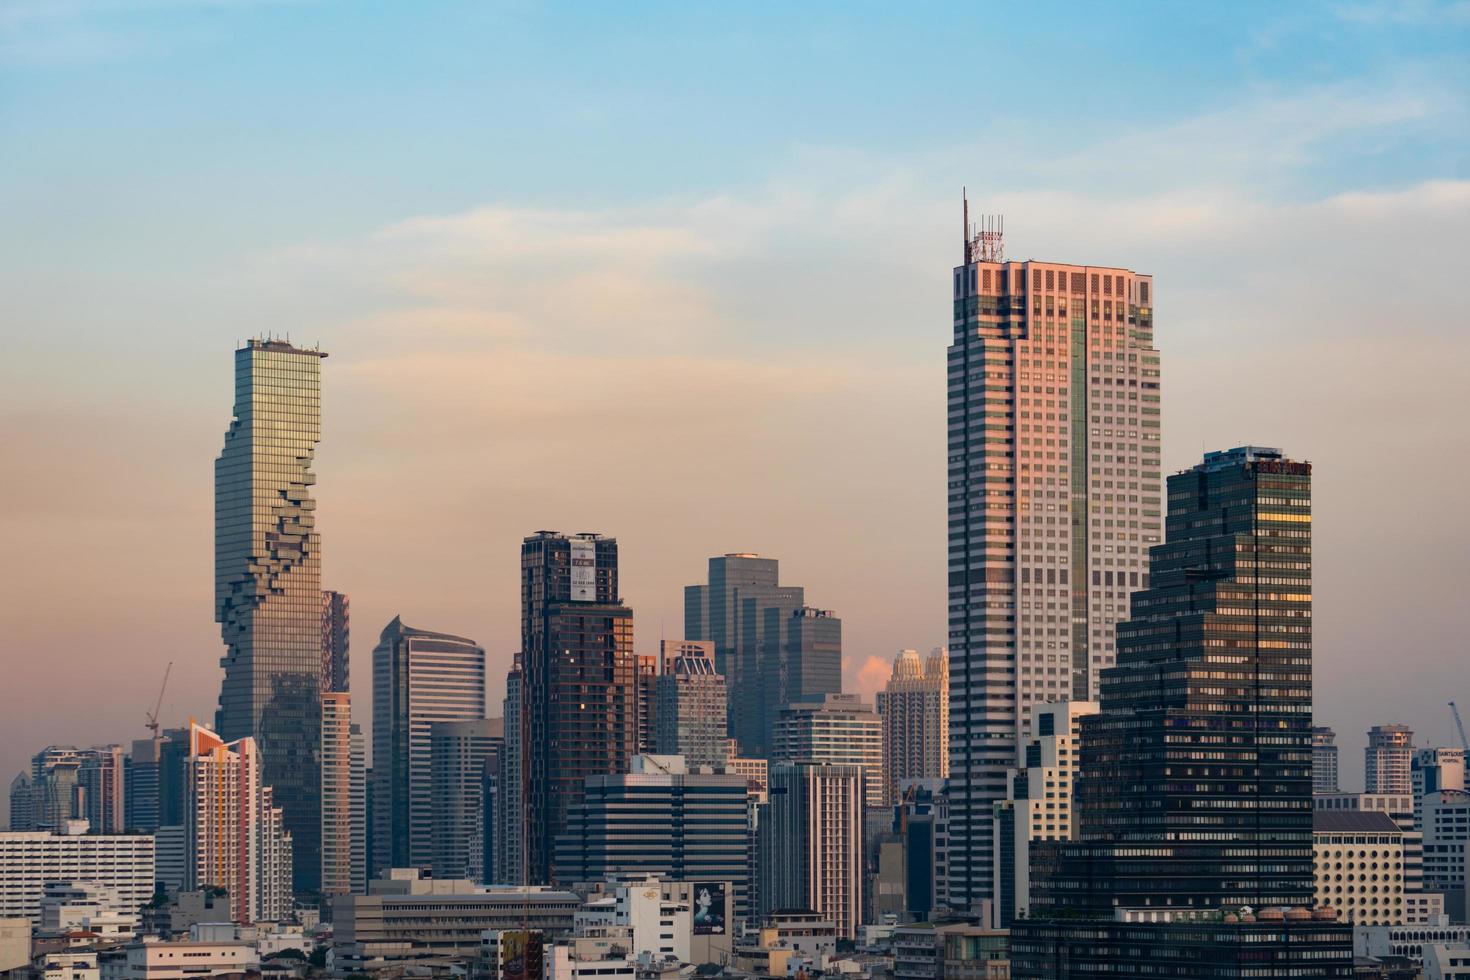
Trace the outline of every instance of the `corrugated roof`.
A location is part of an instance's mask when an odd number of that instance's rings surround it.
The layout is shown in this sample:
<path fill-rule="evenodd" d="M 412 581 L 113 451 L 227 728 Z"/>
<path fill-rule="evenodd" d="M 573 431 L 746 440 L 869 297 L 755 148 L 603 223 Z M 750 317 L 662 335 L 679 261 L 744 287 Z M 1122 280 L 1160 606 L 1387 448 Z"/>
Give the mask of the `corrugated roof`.
<path fill-rule="evenodd" d="M 1338 810 L 1315 810 L 1313 814 L 1313 832 L 1318 833 L 1402 833 L 1401 829 L 1389 815 L 1380 811 Z"/>

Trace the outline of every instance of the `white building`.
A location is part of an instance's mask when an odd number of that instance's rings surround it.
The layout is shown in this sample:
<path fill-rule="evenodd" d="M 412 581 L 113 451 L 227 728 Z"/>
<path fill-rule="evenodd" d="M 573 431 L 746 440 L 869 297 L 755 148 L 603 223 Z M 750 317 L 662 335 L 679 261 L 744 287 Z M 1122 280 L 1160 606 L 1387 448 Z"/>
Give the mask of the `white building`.
<path fill-rule="evenodd" d="M 933 650 L 927 661 L 921 661 L 916 650 L 903 650 L 895 659 L 891 676 L 884 690 L 876 694 L 876 707 L 882 721 L 882 733 L 885 803 L 893 803 L 907 786 L 927 779 L 946 778 L 949 774 L 949 674 L 947 649 L 940 647 Z"/>
<path fill-rule="evenodd" d="M 1421 820 L 1422 801 L 1428 794 L 1450 790 L 1464 791 L 1466 787 L 1465 776 L 1466 754 L 1464 748 L 1428 747 L 1415 750 L 1413 755 L 1411 774 L 1412 791 L 1414 797 L 1416 822 Z M 1418 828 L 1422 830 L 1422 823 L 1417 823 Z"/>
<path fill-rule="evenodd" d="M 1357 925 L 1376 926 L 1399 926 L 1407 922 L 1404 898 L 1404 832 L 1392 818 L 1383 812 L 1317 810 L 1314 814 L 1313 827 L 1317 905 L 1335 907 L 1341 917 Z"/>
<path fill-rule="evenodd" d="M 1030 889 L 1030 842 L 1035 841 L 1061 841 L 1073 839 L 1073 788 L 1078 758 L 1078 738 L 1081 718 L 1099 712 L 1097 701 L 1059 701 L 1034 704 L 1030 710 L 1029 728 L 1034 734 L 1023 748 L 1024 767 L 1009 771 L 1007 799 L 996 804 L 994 825 L 995 901 L 1000 926 L 1008 928 L 1015 917 L 1028 913 Z"/>
<path fill-rule="evenodd" d="M 129 908 L 120 900 L 116 889 L 91 882 L 56 882 L 45 885 L 42 901 L 39 932 L 55 935 L 74 930 L 84 930 L 109 939 L 130 938 L 137 932 L 140 921 L 137 907 Z"/>
<path fill-rule="evenodd" d="M 883 739 L 881 721 L 873 707 L 854 694 L 826 694 L 821 702 L 800 702 L 781 707 L 773 734 L 773 761 L 800 762 L 860 766 L 863 774 L 866 807 L 882 807 L 885 800 L 883 777 Z"/>
<path fill-rule="evenodd" d="M 561 941 L 545 950 L 543 980 L 634 980 L 638 971 L 638 962 L 621 950 L 619 943 L 629 941 L 616 935 L 602 937 L 597 936 L 577 937 Z"/>
<path fill-rule="evenodd" d="M 1470 980 L 1470 945 L 1461 943 L 1452 945 L 1432 944 L 1424 947 L 1423 962 L 1423 980 Z"/>
<path fill-rule="evenodd" d="M 86 821 L 71 821 L 66 828 L 70 833 L 56 834 L 37 832 L 0 833 L 0 917 L 23 917 L 39 923 L 45 884 L 62 881 L 89 881 L 114 890 L 123 909 L 136 910 L 149 901 L 154 891 L 154 838 L 149 835 L 86 835 Z"/>
<path fill-rule="evenodd" d="M 598 930 L 625 927 L 630 930 L 631 946 L 628 951 L 632 958 L 645 957 L 654 962 L 672 959 L 682 962 L 692 962 L 693 912 L 690 903 L 667 897 L 661 879 L 651 877 L 643 880 L 616 884 L 606 896 L 592 899 L 575 915 L 575 933 L 588 936 Z"/>
<path fill-rule="evenodd" d="M 126 948 L 126 971 L 122 980 L 187 980 L 227 973 L 240 973 L 258 968 L 259 958 L 255 949 L 245 942 L 200 942 L 192 941 L 172 942 L 150 941 L 131 945 Z"/>
<path fill-rule="evenodd" d="M 1462 790 L 1446 790 L 1426 795 L 1422 801 L 1423 843 L 1423 859 L 1425 888 L 1445 894 L 1445 910 L 1453 921 L 1464 922 L 1470 917 L 1470 903 L 1467 899 L 1467 889 L 1470 885 L 1467 865 L 1470 861 L 1470 794 Z"/>
<path fill-rule="evenodd" d="M 1388 957 L 1404 957 L 1418 962 L 1422 960 L 1424 948 L 1431 944 L 1463 944 L 1470 940 L 1470 926 L 1450 924 L 1442 919 L 1439 923 L 1396 926 L 1355 926 L 1354 931 L 1354 957 L 1380 959 Z"/>
<path fill-rule="evenodd" d="M 1413 733 L 1409 727 L 1401 724 L 1373 726 L 1368 732 L 1368 743 L 1365 749 L 1365 791 L 1370 794 L 1412 794 L 1412 762 L 1414 754 Z"/>

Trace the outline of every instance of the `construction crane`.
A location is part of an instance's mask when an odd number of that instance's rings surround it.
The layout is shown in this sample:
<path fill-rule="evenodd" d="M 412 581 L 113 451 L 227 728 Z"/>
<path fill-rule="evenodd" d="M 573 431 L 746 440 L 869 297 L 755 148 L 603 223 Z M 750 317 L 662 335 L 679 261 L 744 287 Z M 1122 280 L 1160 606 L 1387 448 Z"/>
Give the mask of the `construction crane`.
<path fill-rule="evenodd" d="M 1452 701 L 1447 704 L 1451 709 L 1462 745 L 1468 756 L 1470 756 L 1470 739 L 1467 739 L 1465 728 L 1463 724 L 1455 702 Z"/>
<path fill-rule="evenodd" d="M 173 663 L 171 660 L 167 666 L 154 709 L 147 714 L 146 727 L 150 729 L 153 739 L 159 738 L 160 725 L 158 721 L 158 716 L 161 709 L 161 705 Z"/>

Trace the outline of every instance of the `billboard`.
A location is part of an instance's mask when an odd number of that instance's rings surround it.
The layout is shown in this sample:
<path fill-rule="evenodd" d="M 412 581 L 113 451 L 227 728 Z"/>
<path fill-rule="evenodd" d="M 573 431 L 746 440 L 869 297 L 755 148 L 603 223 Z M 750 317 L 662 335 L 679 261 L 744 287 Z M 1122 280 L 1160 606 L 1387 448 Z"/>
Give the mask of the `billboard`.
<path fill-rule="evenodd" d="M 723 935 L 727 933 L 726 914 L 727 905 L 726 896 L 727 882 L 699 882 L 693 884 L 693 916 L 692 923 L 694 935 Z"/>
<path fill-rule="evenodd" d="M 540 931 L 505 931 L 500 934 L 500 980 L 542 980 L 543 935 Z"/>
<path fill-rule="evenodd" d="M 596 602 L 596 541 L 573 539 L 570 543 L 570 598 L 574 601 Z"/>

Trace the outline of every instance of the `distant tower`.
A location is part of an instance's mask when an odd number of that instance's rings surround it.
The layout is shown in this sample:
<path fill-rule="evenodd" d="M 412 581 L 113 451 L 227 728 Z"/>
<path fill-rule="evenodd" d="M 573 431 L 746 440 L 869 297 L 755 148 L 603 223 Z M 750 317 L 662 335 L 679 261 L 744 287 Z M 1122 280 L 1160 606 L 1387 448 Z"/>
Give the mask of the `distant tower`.
<path fill-rule="evenodd" d="M 979 912 L 993 896 L 993 804 L 1006 798 L 1006 774 L 1019 764 L 1031 704 L 1060 699 L 1096 699 L 1100 672 L 1114 663 L 1114 624 L 1128 616 L 1130 594 L 1147 586 L 1147 550 L 1161 541 L 1160 364 L 1153 342 L 1153 279 L 1124 268 L 1004 259 L 1002 223 L 986 219 L 976 231 L 966 205 L 963 261 L 952 273 L 953 341 L 948 350 L 948 594 L 951 691 L 950 870 L 951 905 Z"/>
<path fill-rule="evenodd" d="M 654 750 L 659 754 L 684 756 L 688 767 L 723 766 L 728 759 L 727 717 L 727 691 L 725 679 L 714 670 L 713 645 L 707 641 L 678 641 L 663 643 L 663 673 L 658 677 L 657 700 L 657 730 Z"/>
<path fill-rule="evenodd" d="M 329 692 L 322 694 L 322 893 L 328 896 L 364 892 L 366 888 L 366 811 L 363 737 L 359 728 L 352 723 L 351 698 L 348 692 Z"/>
<path fill-rule="evenodd" d="M 276 340 L 251 340 L 235 353 L 234 415 L 215 465 L 215 614 L 225 644 L 224 671 L 216 727 L 224 740 L 254 739 L 259 748 L 264 783 L 272 787 L 297 850 L 294 860 L 296 891 L 309 894 L 320 890 L 320 835 L 321 541 L 315 525 L 313 458 L 320 435 L 320 363 L 325 354 Z"/>
<path fill-rule="evenodd" d="M 776 725 L 772 760 L 850 765 L 859 767 L 863 775 L 865 806 L 875 808 L 883 806 L 884 794 L 882 779 L 883 766 L 881 721 L 871 704 L 864 702 L 856 694 L 829 694 L 822 701 L 787 704 L 782 710 Z"/>
<path fill-rule="evenodd" d="M 35 826 L 35 802 L 31 777 L 26 772 L 20 772 L 10 784 L 9 809 L 9 830 L 14 832 L 31 831 Z"/>
<path fill-rule="evenodd" d="M 326 590 L 321 593 L 321 653 L 322 663 L 321 690 L 325 692 L 349 692 L 350 614 L 349 599 L 345 593 Z"/>
<path fill-rule="evenodd" d="M 1410 795 L 1412 791 L 1413 732 L 1408 726 L 1399 724 L 1373 726 L 1368 732 L 1368 743 L 1365 749 L 1365 792 L 1372 794 L 1391 794 Z"/>
<path fill-rule="evenodd" d="M 485 650 L 468 638 L 409 627 L 396 616 L 383 630 L 373 654 L 373 795 L 374 825 L 371 830 L 372 865 L 377 873 L 389 868 L 430 867 L 433 861 L 432 770 L 432 726 L 438 722 L 482 720 L 486 715 L 485 678 Z"/>
<path fill-rule="evenodd" d="M 891 676 L 884 690 L 876 694 L 877 711 L 882 718 L 885 802 L 893 803 L 905 787 L 919 781 L 948 778 L 949 772 L 949 680 L 947 651 L 941 647 L 934 650 L 925 663 L 914 650 L 902 650 L 895 660 Z"/>
<path fill-rule="evenodd" d="M 486 768 L 496 766 L 504 735 L 502 718 L 434 723 L 430 731 L 431 754 L 432 873 L 439 878 L 467 878 L 481 882 L 485 880 L 485 814 L 484 797 Z"/>
<path fill-rule="evenodd" d="M 760 824 L 761 878 L 760 893 L 761 911 L 767 915 L 777 910 L 809 909 L 835 924 L 838 937 L 852 939 L 862 918 L 864 786 L 865 773 L 861 766 L 816 764 L 808 762 L 779 762 L 772 765 L 769 773 L 770 799 Z"/>
<path fill-rule="evenodd" d="M 1313 793 L 1337 793 L 1339 789 L 1338 749 L 1335 743 L 1335 732 L 1330 727 L 1318 726 L 1313 728 Z"/>

